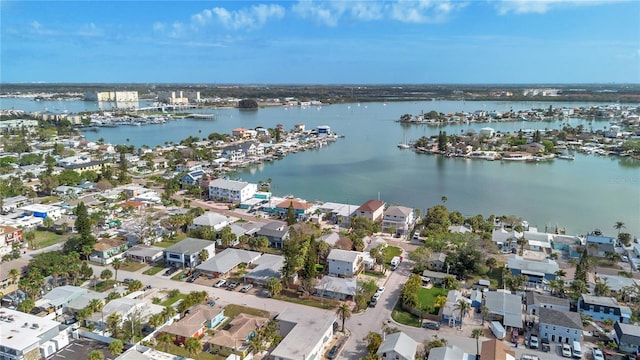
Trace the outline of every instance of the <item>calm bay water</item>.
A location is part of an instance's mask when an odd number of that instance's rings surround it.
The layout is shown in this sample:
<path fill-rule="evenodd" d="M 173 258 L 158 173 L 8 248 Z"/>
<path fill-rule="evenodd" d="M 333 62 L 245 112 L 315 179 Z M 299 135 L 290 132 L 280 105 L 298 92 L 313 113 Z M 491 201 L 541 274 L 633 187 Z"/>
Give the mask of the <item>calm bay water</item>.
<path fill-rule="evenodd" d="M 435 134 L 442 130 L 452 134 L 489 126 L 500 131 L 516 131 L 520 129 L 560 128 L 560 122 L 524 122 L 454 125 L 439 128 L 422 125 L 405 125 L 394 122 L 404 113 L 415 114 L 435 110 L 441 112 L 492 110 L 505 111 L 549 107 L 550 103 L 506 102 L 426 101 L 422 102 L 408 102 L 345 104 L 306 108 L 271 108 L 248 111 L 233 109 L 207 110 L 217 115 L 214 120 L 181 119 L 164 124 L 135 127 L 102 128 L 97 132 L 85 132 L 86 139 L 94 141 L 101 138 L 110 143 L 154 146 L 179 141 L 189 136 L 205 137 L 211 132 L 228 133 L 235 127 L 254 128 L 258 126 L 271 127 L 281 123 L 288 130 L 298 123 L 304 123 L 308 129 L 321 125 L 330 125 L 333 131 L 346 137 L 321 149 L 291 154 L 282 160 L 246 169 L 233 176 L 252 182 L 272 178 L 274 195 L 292 195 L 307 199 L 359 204 L 378 197 L 389 204 L 399 204 L 423 210 L 440 202 L 442 196 L 447 196 L 447 208 L 461 211 L 466 216 L 478 214 L 519 215 L 544 231 L 545 225 L 566 227 L 568 234 L 583 234 L 598 227 L 608 234 L 615 235 L 614 223 L 621 220 L 632 235 L 640 235 L 640 161 L 578 154 L 575 161 L 557 160 L 545 163 L 527 163 L 458 159 L 418 154 L 397 148 L 397 143 Z M 609 126 L 608 122 L 571 119 L 563 122 L 575 126 L 582 123 L 587 128 L 599 129 Z M 583 106 L 592 104 L 572 103 L 552 106 Z M 2 99 L 2 108 L 7 108 L 7 99 Z"/>

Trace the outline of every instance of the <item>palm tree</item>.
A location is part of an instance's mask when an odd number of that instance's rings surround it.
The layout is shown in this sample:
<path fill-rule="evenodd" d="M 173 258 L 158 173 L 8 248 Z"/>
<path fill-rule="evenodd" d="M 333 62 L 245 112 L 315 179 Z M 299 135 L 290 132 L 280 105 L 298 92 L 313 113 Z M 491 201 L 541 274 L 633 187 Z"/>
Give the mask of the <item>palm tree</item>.
<path fill-rule="evenodd" d="M 560 280 L 564 277 L 566 276 L 566 271 L 561 269 L 558 269 L 554 274 L 556 277 L 557 278 Z"/>
<path fill-rule="evenodd" d="M 10 268 L 9 275 L 8 273 L 10 279 L 13 284 L 15 283 L 20 275 L 20 273 L 18 269 L 16 268 L 12 268 L 11 270 Z"/>
<path fill-rule="evenodd" d="M 120 314 L 116 313 L 113 313 L 108 316 L 106 320 L 106 324 L 103 324 L 104 327 L 106 325 L 107 330 L 109 330 L 111 334 L 111 337 L 117 338 L 118 336 L 119 328 L 122 318 Z"/>
<path fill-rule="evenodd" d="M 116 356 L 122 353 L 122 352 L 124 348 L 123 344 L 121 340 L 116 339 L 110 343 L 109 344 L 109 350 L 112 355 Z"/>
<path fill-rule="evenodd" d="M 163 351 L 165 351 L 166 352 L 169 345 L 169 344 L 172 340 L 170 335 L 166 333 L 161 333 L 157 338 L 158 342 L 161 344 L 162 344 Z"/>
<path fill-rule="evenodd" d="M 104 305 L 102 301 L 99 299 L 93 299 L 89 302 L 88 307 L 93 311 L 91 312 L 96 312 L 101 311 Z"/>
<path fill-rule="evenodd" d="M 522 236 L 517 240 L 517 244 L 520 246 L 519 255 L 522 256 L 523 254 L 525 245 L 528 243 L 526 239 Z"/>
<path fill-rule="evenodd" d="M 165 322 L 176 315 L 176 309 L 171 306 L 165 306 L 161 313 Z"/>
<path fill-rule="evenodd" d="M 344 332 L 345 328 L 345 323 L 346 319 L 350 318 L 352 314 L 351 309 L 347 303 L 342 303 L 335 312 L 342 321 L 342 332 Z"/>
<path fill-rule="evenodd" d="M 465 318 L 468 314 L 469 309 L 470 311 L 471 305 L 464 299 L 459 299 L 455 305 L 454 306 L 454 310 L 458 310 L 460 314 L 460 329 L 462 329 L 463 322 L 464 316 Z"/>
<path fill-rule="evenodd" d="M 201 342 L 196 338 L 190 337 L 191 338 L 187 338 L 184 344 L 185 348 L 189 353 L 191 355 L 195 355 L 198 360 L 199 358 L 199 354 L 202 350 L 203 346 Z"/>
<path fill-rule="evenodd" d="M 608 296 L 610 292 L 610 289 L 607 283 L 606 278 L 605 281 L 597 281 L 594 288 L 594 292 L 596 296 Z"/>
<path fill-rule="evenodd" d="M 121 268 L 122 264 L 122 260 L 118 258 L 119 259 L 114 259 L 112 263 L 111 264 L 113 268 L 115 271 L 115 275 L 114 279 L 117 283 L 117 278 L 118 270 Z"/>
<path fill-rule="evenodd" d="M 621 229 L 625 228 L 625 226 L 624 222 L 618 221 L 617 221 L 614 226 L 614 227 L 618 232 L 618 237 L 619 237 Z"/>
<path fill-rule="evenodd" d="M 203 249 L 199 252 L 198 256 L 201 263 L 204 262 L 208 259 L 209 255 L 209 254 L 208 250 L 204 249 Z"/>
<path fill-rule="evenodd" d="M 482 324 L 480 325 L 484 325 L 486 319 L 488 314 L 489 314 L 489 309 L 485 304 L 481 305 L 480 310 L 482 317 Z"/>
<path fill-rule="evenodd" d="M 102 352 L 98 350 L 93 350 L 89 353 L 88 358 L 88 360 L 104 360 L 104 356 Z"/>
<path fill-rule="evenodd" d="M 476 346 L 477 350 L 476 354 L 478 355 L 480 354 L 479 349 L 479 338 L 484 335 L 484 333 L 483 329 L 479 328 L 477 328 L 472 330 L 472 336 L 475 340 L 476 338 Z"/>

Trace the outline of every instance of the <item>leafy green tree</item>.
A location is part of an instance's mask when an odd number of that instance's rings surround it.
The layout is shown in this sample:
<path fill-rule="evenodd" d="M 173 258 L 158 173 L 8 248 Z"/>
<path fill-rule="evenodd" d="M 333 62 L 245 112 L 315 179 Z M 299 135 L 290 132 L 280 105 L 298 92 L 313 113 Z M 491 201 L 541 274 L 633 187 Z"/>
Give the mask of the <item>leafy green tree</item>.
<path fill-rule="evenodd" d="M 113 274 L 109 269 L 105 269 L 101 272 L 100 277 L 101 279 L 106 281 L 107 280 L 112 279 L 110 278 L 114 275 Z"/>
<path fill-rule="evenodd" d="M 367 342 L 367 353 L 371 355 L 372 355 L 376 354 L 379 348 L 382 343 L 382 337 L 379 333 L 373 332 L 369 332 L 365 338 Z"/>
<path fill-rule="evenodd" d="M 290 202 L 289 206 L 287 210 L 287 223 L 288 225 L 292 225 L 296 223 L 295 208 L 294 210 L 293 202 Z"/>
<path fill-rule="evenodd" d="M 172 342 L 171 336 L 169 334 L 165 333 L 161 333 L 157 338 L 157 340 L 161 346 L 162 350 L 166 352 L 170 343 Z"/>
<path fill-rule="evenodd" d="M 614 226 L 614 230 L 615 228 L 618 232 L 618 236 L 620 233 L 621 229 L 625 228 L 625 226 L 624 222 L 618 221 L 617 221 Z"/>
<path fill-rule="evenodd" d="M 187 338 L 184 344 L 186 350 L 187 350 L 190 355 L 195 356 L 198 360 L 199 358 L 199 353 L 202 351 L 203 347 L 202 343 L 196 338 L 190 337 L 191 338 Z"/>
<path fill-rule="evenodd" d="M 137 291 L 141 289 L 142 289 L 143 285 L 141 281 L 139 280 L 132 280 L 128 285 L 128 291 L 131 292 Z"/>
<path fill-rule="evenodd" d="M 315 238 L 312 235 L 309 240 L 308 250 L 306 255 L 304 267 L 302 273 L 302 277 L 305 279 L 315 279 L 317 271 L 316 268 L 316 258 L 317 260 L 316 251 L 316 247 L 317 247 Z"/>
<path fill-rule="evenodd" d="M 280 294 L 282 290 L 282 282 L 278 279 L 274 278 L 270 278 L 267 282 L 266 286 L 269 291 L 272 295 L 272 296 L 276 296 Z"/>
<path fill-rule="evenodd" d="M 109 315 L 105 321 L 106 329 L 111 333 L 112 337 L 117 338 L 118 338 L 121 331 L 120 325 L 122 321 L 122 316 L 118 313 L 113 313 Z"/>
<path fill-rule="evenodd" d="M 18 310 L 25 313 L 30 313 L 31 311 L 35 306 L 35 302 L 30 298 L 26 298 L 18 304 Z"/>

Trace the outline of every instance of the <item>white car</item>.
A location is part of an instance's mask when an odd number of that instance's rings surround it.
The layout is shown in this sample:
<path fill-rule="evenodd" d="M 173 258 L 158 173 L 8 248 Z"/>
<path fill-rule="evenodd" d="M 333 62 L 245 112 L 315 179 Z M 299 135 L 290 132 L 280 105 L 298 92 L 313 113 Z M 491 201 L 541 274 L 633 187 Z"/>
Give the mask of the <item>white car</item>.
<path fill-rule="evenodd" d="M 380 293 L 381 295 L 385 290 L 385 288 L 386 287 L 382 286 L 378 288 L 376 292 L 376 293 Z"/>
<path fill-rule="evenodd" d="M 538 337 L 535 335 L 531 335 L 530 338 L 529 343 L 529 347 L 532 349 L 537 349 L 539 345 Z"/>
<path fill-rule="evenodd" d="M 226 282 L 226 280 L 220 279 L 222 280 L 218 280 L 214 285 L 214 287 L 219 288 L 223 286 Z"/>
<path fill-rule="evenodd" d="M 377 301 L 380 297 L 382 293 L 378 292 L 377 292 L 373 295 L 372 299 L 376 300 Z"/>
<path fill-rule="evenodd" d="M 594 347 L 593 350 L 593 359 L 596 360 L 604 360 L 604 356 L 602 350 L 596 347 Z"/>
<path fill-rule="evenodd" d="M 572 357 L 572 353 L 571 348 L 568 344 L 563 344 L 562 347 L 562 356 L 565 357 L 570 358 Z"/>

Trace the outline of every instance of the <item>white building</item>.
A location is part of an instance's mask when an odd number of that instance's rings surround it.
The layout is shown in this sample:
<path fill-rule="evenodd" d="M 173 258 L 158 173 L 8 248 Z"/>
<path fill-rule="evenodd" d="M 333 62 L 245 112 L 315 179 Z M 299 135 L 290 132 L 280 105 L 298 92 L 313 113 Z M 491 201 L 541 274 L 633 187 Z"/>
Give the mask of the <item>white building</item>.
<path fill-rule="evenodd" d="M 44 358 L 59 350 L 69 343 L 68 338 L 60 337 L 59 322 L 6 308 L 2 308 L 0 319 L 0 359 L 15 360 Z"/>
<path fill-rule="evenodd" d="M 357 275 L 362 268 L 363 257 L 361 252 L 352 251 L 337 249 L 332 249 L 327 258 L 328 270 L 328 274 L 344 277 L 353 277 Z"/>
<path fill-rule="evenodd" d="M 334 311 L 330 311 L 320 310 L 308 307 L 289 307 L 276 316 L 279 323 L 279 329 L 282 340 L 278 345 L 271 353 L 271 358 L 275 360 L 287 360 L 318 359 L 322 358 L 327 346 L 331 343 L 335 329 L 339 326 L 337 323 L 337 317 Z"/>
<path fill-rule="evenodd" d="M 212 199 L 225 201 L 238 204 L 252 198 L 257 191 L 257 184 L 239 181 L 222 179 L 215 179 L 209 183 L 209 198 Z"/>
<path fill-rule="evenodd" d="M 389 206 L 384 212 L 382 226 L 382 232 L 386 232 L 391 233 L 393 229 L 394 235 L 405 236 L 411 231 L 415 223 L 415 214 L 413 209 L 403 206 Z"/>

